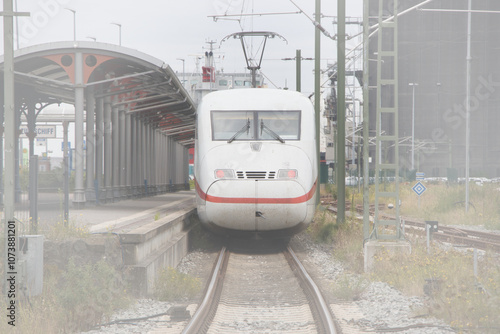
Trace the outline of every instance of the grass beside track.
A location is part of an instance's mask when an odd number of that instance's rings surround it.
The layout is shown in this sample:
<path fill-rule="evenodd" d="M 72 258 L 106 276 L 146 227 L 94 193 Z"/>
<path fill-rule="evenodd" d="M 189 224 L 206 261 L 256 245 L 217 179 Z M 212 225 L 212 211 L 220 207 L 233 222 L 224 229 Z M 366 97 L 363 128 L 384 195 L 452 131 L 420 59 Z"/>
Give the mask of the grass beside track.
<path fill-rule="evenodd" d="M 333 256 L 343 262 L 348 271 L 341 278 L 336 289 L 343 292 L 345 300 L 353 300 L 358 298 L 366 286 L 366 282 L 372 280 L 385 282 L 409 296 L 428 296 L 426 309 L 418 312 L 442 319 L 459 331 L 470 331 L 480 333 L 497 333 L 500 327 L 500 266 L 498 254 L 487 252 L 481 255 L 478 267 L 478 275 L 474 276 L 472 251 L 447 248 L 437 243 L 433 243 L 428 254 L 425 239 L 415 237 L 410 238 L 413 252 L 409 255 L 398 254 L 394 255 L 381 251 L 375 256 L 375 269 L 369 273 L 363 272 L 363 241 L 362 224 L 349 218 L 346 223 L 337 226 L 335 216 L 328 211 L 319 209 L 316 214 L 315 219 L 308 229 L 309 234 L 319 242 L 331 244 L 333 248 Z M 500 193 L 497 189 L 500 185 L 471 186 L 471 201 L 475 207 L 466 214 L 463 205 L 458 204 L 463 194 L 459 185 L 449 187 L 443 184 L 426 184 L 427 190 L 421 199 L 419 211 L 415 193 L 410 193 L 412 185 L 402 185 L 401 193 L 402 205 L 402 214 L 425 220 L 438 220 L 442 223 L 448 224 L 483 225 L 490 228 L 498 228 L 500 224 Z M 362 194 L 351 194 L 351 198 L 361 204 Z"/>
<path fill-rule="evenodd" d="M 465 184 L 449 184 L 442 182 L 423 182 L 427 189 L 420 197 L 420 204 L 418 197 L 412 189 L 416 181 L 400 183 L 400 195 L 399 193 L 401 215 L 422 220 L 438 220 L 440 224 L 449 225 L 480 226 L 492 230 L 500 230 L 500 183 L 484 183 L 480 185 L 471 182 L 469 192 L 469 211 L 465 212 Z M 358 193 L 358 187 L 346 187 L 346 203 L 363 206 L 362 186 Z M 323 194 L 332 194 L 336 200 L 336 186 L 328 184 Z M 370 203 L 374 204 L 375 196 L 374 185 L 370 186 L 369 199 Z M 394 191 L 394 183 L 379 186 L 387 191 Z"/>

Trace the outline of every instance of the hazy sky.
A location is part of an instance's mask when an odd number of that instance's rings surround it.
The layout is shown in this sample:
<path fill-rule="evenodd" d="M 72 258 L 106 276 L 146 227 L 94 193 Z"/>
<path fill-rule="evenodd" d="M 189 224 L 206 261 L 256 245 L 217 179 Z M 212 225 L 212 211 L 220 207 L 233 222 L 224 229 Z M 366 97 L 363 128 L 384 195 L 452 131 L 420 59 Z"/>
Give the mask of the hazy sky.
<path fill-rule="evenodd" d="M 206 41 L 215 41 L 216 50 L 217 68 L 229 72 L 245 70 L 246 66 L 240 41 L 233 39 L 220 43 L 225 36 L 239 31 L 273 31 L 283 36 L 289 43 L 278 39 L 268 40 L 262 64 L 262 72 L 269 78 L 268 85 L 274 87 L 269 81 L 280 87 L 284 87 L 286 83 L 291 89 L 295 89 L 295 62 L 280 59 L 295 56 L 295 49 L 302 49 L 302 57 L 314 57 L 314 27 L 305 14 L 230 17 L 234 20 L 219 20 L 215 22 L 209 15 L 298 12 L 297 7 L 289 0 L 165 0 L 120 1 L 116 0 L 18 0 L 18 11 L 27 11 L 31 13 L 31 17 L 22 17 L 18 19 L 20 47 L 73 39 L 73 13 L 65 8 L 76 10 L 76 39 L 90 41 L 93 36 L 98 42 L 118 44 L 119 38 L 119 27 L 110 23 L 114 22 L 122 25 L 122 46 L 132 48 L 151 55 L 167 63 L 176 71 L 182 71 L 182 62 L 178 58 L 185 59 L 186 72 L 196 72 L 196 56 L 205 53 Z M 322 36 L 322 68 L 336 60 L 335 42 Z M 302 88 L 304 92 L 313 92 L 313 61 L 303 61 Z M 346 10 L 348 16 L 362 16 L 362 0 L 348 0 Z M 293 0 L 308 16 L 313 17 L 315 0 Z M 337 2 L 322 0 L 322 14 L 328 16 L 336 15 Z M 323 17 L 322 24 L 333 36 L 335 32 L 331 17 Z M 261 41 L 255 39 L 253 43 L 254 51 L 259 50 Z M 348 31 L 357 32 L 359 28 L 355 26 L 347 26 Z M 356 39 L 347 45 L 355 46 L 360 40 Z M 0 47 L 3 54 L 3 43 Z"/>

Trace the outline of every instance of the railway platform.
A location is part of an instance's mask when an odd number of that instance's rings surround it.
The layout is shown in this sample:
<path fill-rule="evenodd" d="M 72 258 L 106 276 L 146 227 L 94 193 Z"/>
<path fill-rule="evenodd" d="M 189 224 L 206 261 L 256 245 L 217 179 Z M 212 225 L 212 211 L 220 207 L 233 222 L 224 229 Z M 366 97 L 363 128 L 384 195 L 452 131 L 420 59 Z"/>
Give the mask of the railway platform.
<path fill-rule="evenodd" d="M 88 226 L 90 233 L 97 233 L 108 232 L 122 234 L 127 234 L 153 221 L 158 221 L 178 211 L 190 211 L 195 209 L 195 195 L 194 191 L 181 191 L 179 192 L 167 193 L 155 196 L 132 200 L 126 200 L 80 210 L 72 210 L 72 214 L 75 215 L 78 221 Z"/>
<path fill-rule="evenodd" d="M 72 210 L 70 214 L 70 221 L 74 222 L 79 226 L 85 225 L 97 241 L 104 236 L 109 236 L 114 240 L 118 239 L 120 248 L 121 258 L 116 261 L 118 266 L 123 267 L 134 288 L 134 294 L 141 296 L 150 295 L 153 291 L 154 280 L 158 271 L 166 267 L 175 267 L 187 253 L 189 249 L 189 232 L 192 226 L 191 219 L 196 212 L 194 191 L 181 191 L 131 200 L 127 200 L 89 208 Z M 93 241 L 82 240 L 90 245 Z"/>

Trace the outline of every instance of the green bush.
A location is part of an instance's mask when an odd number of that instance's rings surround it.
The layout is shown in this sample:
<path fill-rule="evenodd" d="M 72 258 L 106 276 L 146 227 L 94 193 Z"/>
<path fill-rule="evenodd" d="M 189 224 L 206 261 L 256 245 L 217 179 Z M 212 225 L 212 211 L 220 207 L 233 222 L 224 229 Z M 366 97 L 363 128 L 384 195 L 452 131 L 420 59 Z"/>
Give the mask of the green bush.
<path fill-rule="evenodd" d="M 106 319 L 111 315 L 113 311 L 128 304 L 129 300 L 126 296 L 126 290 L 120 274 L 111 266 L 102 260 L 93 265 L 89 264 L 81 266 L 77 266 L 71 258 L 66 271 L 63 273 L 57 291 L 57 301 L 65 311 L 65 323 L 71 331 L 78 329 L 86 328 L 99 323 Z"/>
<path fill-rule="evenodd" d="M 338 299 L 348 301 L 355 301 L 360 299 L 362 294 L 366 289 L 369 283 L 369 281 L 360 276 L 350 274 L 344 273 L 337 278 L 333 284 L 333 290 L 334 294 Z"/>
<path fill-rule="evenodd" d="M 325 188 L 328 193 L 331 194 L 334 200 L 337 200 L 337 189 L 336 185 L 332 184 L 328 183 L 330 184 L 326 184 Z"/>

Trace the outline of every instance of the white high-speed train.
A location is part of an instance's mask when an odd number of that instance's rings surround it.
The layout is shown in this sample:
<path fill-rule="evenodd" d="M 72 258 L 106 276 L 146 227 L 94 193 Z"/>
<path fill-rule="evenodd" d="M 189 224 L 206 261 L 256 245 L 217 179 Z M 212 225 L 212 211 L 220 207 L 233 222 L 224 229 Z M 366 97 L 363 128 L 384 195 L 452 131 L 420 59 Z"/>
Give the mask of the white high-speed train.
<path fill-rule="evenodd" d="M 316 188 L 318 183 L 314 108 L 308 98 L 297 92 L 282 90 L 255 88 L 215 91 L 204 97 L 197 110 L 194 165 L 198 216 L 203 224 L 213 231 L 228 235 L 237 235 L 256 234 L 262 237 L 284 237 L 292 235 L 306 227 L 312 221 L 316 204 Z"/>

